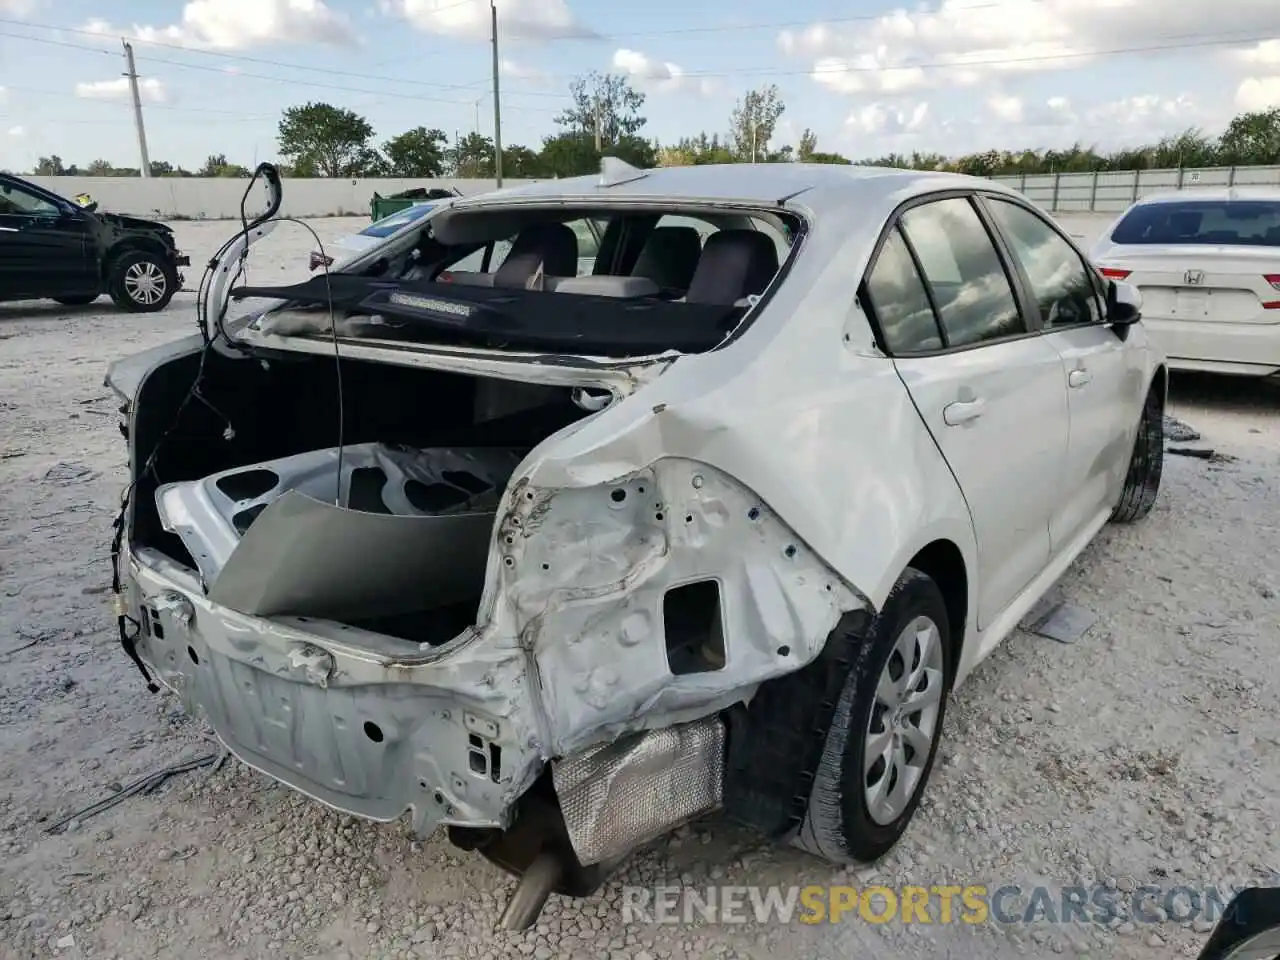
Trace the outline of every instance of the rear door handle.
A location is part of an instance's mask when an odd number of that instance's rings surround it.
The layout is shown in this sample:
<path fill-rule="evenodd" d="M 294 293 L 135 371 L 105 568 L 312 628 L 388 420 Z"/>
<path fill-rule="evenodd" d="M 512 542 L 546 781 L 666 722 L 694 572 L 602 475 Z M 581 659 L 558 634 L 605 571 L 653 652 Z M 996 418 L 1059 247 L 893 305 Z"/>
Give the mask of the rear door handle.
<path fill-rule="evenodd" d="M 1082 387 L 1089 383 L 1093 379 L 1091 374 L 1085 368 L 1079 368 L 1070 371 L 1068 378 L 1069 387 L 1074 388 Z"/>
<path fill-rule="evenodd" d="M 985 411 L 985 401 L 979 398 L 968 401 L 956 401 L 943 408 L 943 419 L 945 424 L 949 426 L 956 426 L 971 422 L 982 416 Z"/>

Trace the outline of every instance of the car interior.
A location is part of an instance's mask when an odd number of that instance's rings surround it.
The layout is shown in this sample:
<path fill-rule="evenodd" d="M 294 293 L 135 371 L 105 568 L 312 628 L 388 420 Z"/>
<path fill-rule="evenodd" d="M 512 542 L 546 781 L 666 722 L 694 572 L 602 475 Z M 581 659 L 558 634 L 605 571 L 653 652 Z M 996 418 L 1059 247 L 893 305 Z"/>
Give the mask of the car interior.
<path fill-rule="evenodd" d="M 791 231 L 781 217 L 712 214 L 702 217 L 665 214 L 606 215 L 562 220 L 542 220 L 525 225 L 514 236 L 446 251 L 430 248 L 431 238 L 425 238 L 412 278 L 469 286 L 534 290 L 626 299 L 653 297 L 673 301 L 739 306 L 764 291 L 789 252 Z"/>
<path fill-rule="evenodd" d="M 232 297 L 260 296 L 288 300 L 292 305 L 326 313 L 330 305 L 341 312 L 344 337 L 482 346 L 493 348 L 587 352 L 605 356 L 636 356 L 668 351 L 697 352 L 713 348 L 733 332 L 785 263 L 800 222 L 793 214 L 768 212 L 610 211 L 569 212 L 559 208 L 454 210 L 452 217 L 432 216 L 409 247 L 394 244 L 338 274 L 318 276 L 292 287 L 236 288 Z M 290 335 L 323 335 L 318 325 L 327 321 L 318 314 L 287 330 L 267 320 L 260 331 Z M 298 324 L 297 309 L 286 322 Z"/>

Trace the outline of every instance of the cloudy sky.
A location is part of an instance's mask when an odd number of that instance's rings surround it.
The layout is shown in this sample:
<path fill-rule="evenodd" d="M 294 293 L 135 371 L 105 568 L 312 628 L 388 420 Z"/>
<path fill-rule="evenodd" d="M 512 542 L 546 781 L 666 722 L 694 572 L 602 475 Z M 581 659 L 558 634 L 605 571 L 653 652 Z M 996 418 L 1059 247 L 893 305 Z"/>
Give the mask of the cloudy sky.
<path fill-rule="evenodd" d="M 698 131 L 723 132 L 735 100 L 752 87 L 776 83 L 788 107 L 778 137 L 793 143 L 804 126 L 816 130 L 821 148 L 861 157 L 914 149 L 955 153 L 990 147 L 1064 145 L 1080 139 L 1107 147 L 1142 142 L 1195 125 L 1216 133 L 1236 111 L 1280 105 L 1280 1 L 1221 0 L 1211 5 L 1160 0 L 947 0 L 896 7 L 893 0 L 701 0 L 497 0 L 502 40 L 504 143 L 536 145 L 553 127 L 572 76 L 594 69 L 626 74 L 648 95 L 646 133 L 667 142 Z M 120 43 L 121 36 L 135 43 L 151 157 L 192 167 L 214 152 L 246 165 L 275 156 L 274 130 L 282 108 L 312 99 L 349 107 L 369 117 L 381 139 L 417 125 L 492 135 L 488 0 L 104 0 L 0 0 L 0 167 L 27 169 L 44 154 L 83 164 L 97 158 L 136 166 L 137 152 Z"/>

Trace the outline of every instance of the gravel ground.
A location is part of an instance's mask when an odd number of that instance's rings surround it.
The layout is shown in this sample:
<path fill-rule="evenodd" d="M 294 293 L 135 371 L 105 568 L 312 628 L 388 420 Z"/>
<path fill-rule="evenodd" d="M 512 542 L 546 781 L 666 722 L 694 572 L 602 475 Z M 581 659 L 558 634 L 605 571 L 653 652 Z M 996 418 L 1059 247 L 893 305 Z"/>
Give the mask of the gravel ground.
<path fill-rule="evenodd" d="M 1280 730 L 1273 711 L 1280 664 L 1274 649 L 1280 623 L 1280 392 L 1258 384 L 1178 377 L 1171 411 L 1217 453 L 1211 461 L 1170 455 L 1155 512 L 1133 528 L 1109 528 L 1064 577 L 1059 592 L 1099 618 L 1085 638 L 1069 646 L 1020 631 L 981 667 L 952 704 L 939 762 L 916 823 L 893 856 L 866 871 L 838 871 L 796 852 L 776 849 L 713 819 L 640 852 L 602 896 L 580 902 L 553 898 L 536 930 L 517 936 L 492 932 L 512 882 L 477 857 L 456 853 L 441 839 L 413 843 L 400 826 L 366 825 L 311 803 L 234 762 L 188 774 L 51 836 L 46 827 L 162 765 L 210 751 L 206 731 L 166 697 L 149 695 L 118 648 L 107 608 L 109 522 L 124 479 L 124 450 L 102 379 L 108 361 L 190 331 L 192 296 L 183 294 L 160 316 L 130 317 L 97 304 L 83 310 L 43 304 L 0 305 L 0 692 L 0 957 L 579 957 L 890 957 L 1074 955 L 1146 958 L 1195 955 L 1205 924 L 1188 921 L 991 925 L 620 925 L 618 883 L 773 884 L 851 883 L 1024 885 L 1193 886 L 1266 881 L 1280 866 Z M 254 250 L 253 280 L 300 278 L 312 240 L 299 226 L 287 226 Z M 234 226 L 216 223 L 178 223 L 179 241 L 200 264 Z M 353 232 L 364 220 L 323 220 L 314 224 L 326 239 Z M 1096 230 L 1097 219 L 1075 219 L 1071 232 Z"/>

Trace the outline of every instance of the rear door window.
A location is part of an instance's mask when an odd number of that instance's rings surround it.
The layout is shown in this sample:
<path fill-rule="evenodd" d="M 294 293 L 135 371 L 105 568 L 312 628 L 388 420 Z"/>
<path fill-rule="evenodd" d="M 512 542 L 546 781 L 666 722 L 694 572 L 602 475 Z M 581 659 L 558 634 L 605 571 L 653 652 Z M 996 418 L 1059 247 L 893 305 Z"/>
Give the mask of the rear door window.
<path fill-rule="evenodd" d="M 968 199 L 957 197 L 926 203 L 908 210 L 901 218 L 901 227 L 917 256 L 924 278 L 932 292 L 948 347 L 963 347 L 1025 333 L 1027 329 L 1014 296 L 1012 285 L 984 224 Z"/>
<path fill-rule="evenodd" d="M 1144 203 L 1131 208 L 1113 229 L 1111 236 L 1112 243 L 1127 245 L 1154 244 L 1169 245 L 1238 245 L 1280 247 L 1280 202 L 1244 200 L 1224 201 L 1196 200 L 1180 200 Z"/>
<path fill-rule="evenodd" d="M 942 343 L 935 316 L 924 285 L 900 232 L 896 227 L 885 241 L 874 266 L 866 278 L 865 289 L 870 308 L 878 324 L 888 352 L 896 356 L 942 348 Z"/>

